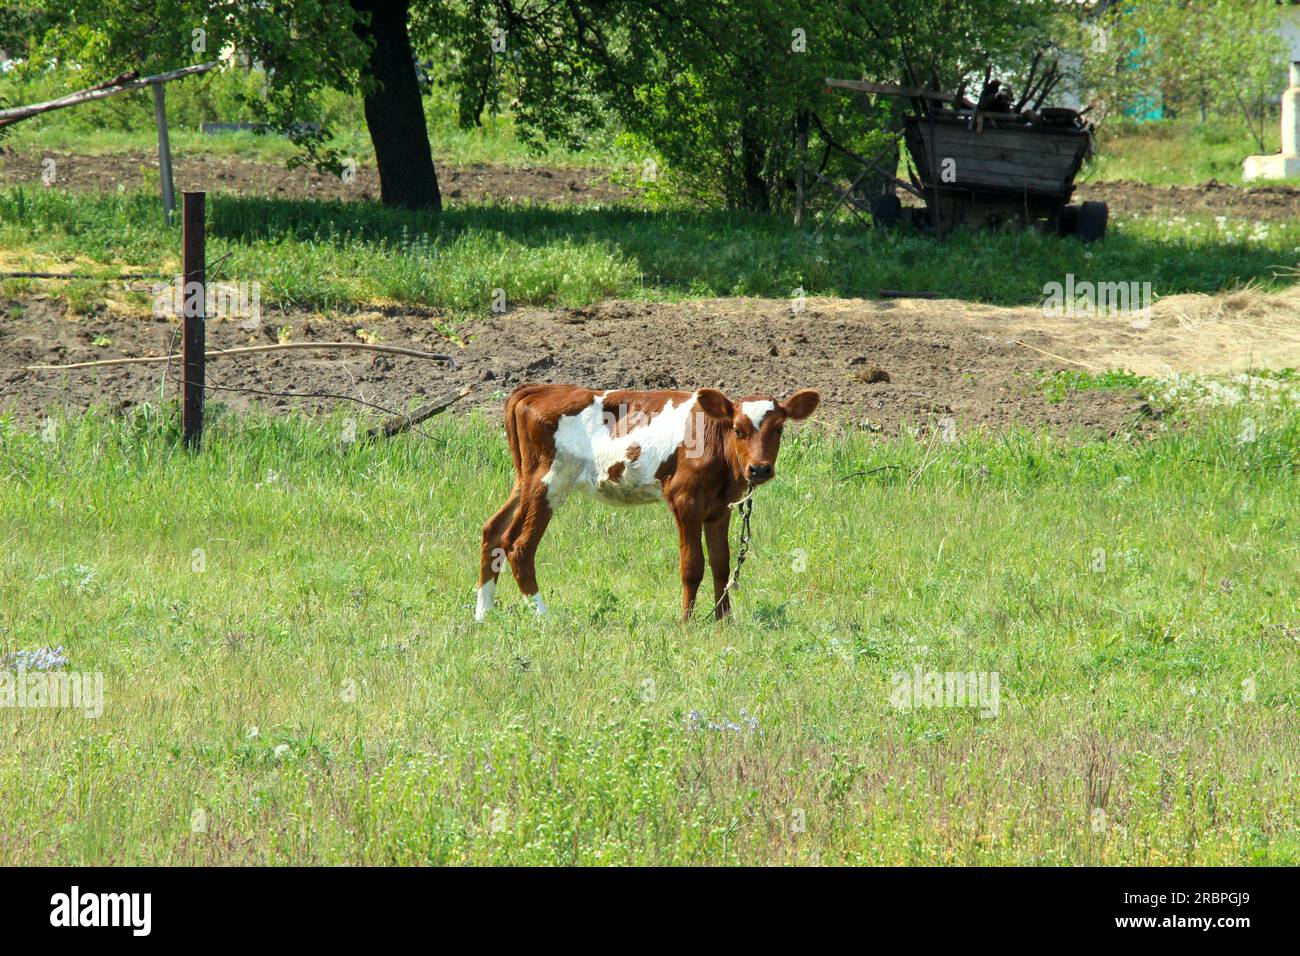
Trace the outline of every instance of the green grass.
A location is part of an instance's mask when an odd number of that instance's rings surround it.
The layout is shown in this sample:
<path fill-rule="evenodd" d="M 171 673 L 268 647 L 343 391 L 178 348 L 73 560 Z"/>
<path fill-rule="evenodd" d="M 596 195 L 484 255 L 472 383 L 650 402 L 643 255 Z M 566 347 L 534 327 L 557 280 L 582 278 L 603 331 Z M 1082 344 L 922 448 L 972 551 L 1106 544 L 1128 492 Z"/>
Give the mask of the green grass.
<path fill-rule="evenodd" d="M 1070 392 L 1094 390 L 1117 389 L 1125 390 L 1144 389 L 1149 390 L 1156 384 L 1154 380 L 1125 370 L 1110 370 L 1098 373 L 1073 369 L 1061 369 L 1052 371 L 1040 371 L 1035 373 L 1043 390 L 1045 399 L 1051 404 L 1059 404 Z"/>
<path fill-rule="evenodd" d="M 1299 864 L 1297 764 L 1300 415 L 1290 407 L 1224 410 L 1142 441 L 1085 442 L 1024 433 L 971 434 L 954 444 L 804 430 L 786 439 L 777 481 L 758 496 L 754 546 L 733 621 L 677 625 L 676 540 L 664 509 L 613 510 L 576 500 L 556 517 L 538 560 L 550 617 L 533 619 L 507 581 L 488 624 L 470 621 L 480 525 L 508 488 L 509 460 L 498 427 L 480 420 L 435 420 L 427 434 L 340 452 L 343 420 L 214 417 L 202 454 L 187 455 L 151 408 L 117 419 L 89 416 L 28 434 L 4 423 L 0 447 L 0 652 L 63 645 L 74 670 L 104 673 L 104 715 L 0 708 L 0 863 L 768 863 Z M 1000 713 L 986 720 L 967 709 L 895 710 L 889 702 L 892 675 L 914 668 L 999 673 Z M 1242 415 L 1257 424 L 1243 444 Z"/>
<path fill-rule="evenodd" d="M 493 117 L 482 127 L 464 130 L 449 124 L 431 130 L 429 137 L 436 162 L 460 166 L 481 163 L 504 165 L 564 167 L 622 167 L 641 163 L 643 154 L 631 152 L 616 139 L 576 151 L 555 147 L 534 150 L 520 140 L 508 118 Z M 156 154 L 157 144 L 155 129 L 85 129 L 51 123 L 42 127 L 29 126 L 26 120 L 5 141 L 6 147 L 22 151 L 72 152 L 82 155 L 126 153 Z M 282 164 L 296 156 L 299 150 L 287 138 L 248 131 L 206 134 L 194 129 L 179 128 L 168 131 L 173 156 L 178 162 L 190 155 L 203 154 L 238 157 L 246 160 Z M 374 166 L 374 153 L 368 132 L 362 128 L 341 128 L 331 143 L 345 156 L 355 159 L 360 165 Z"/>
<path fill-rule="evenodd" d="M 623 207 L 465 206 L 435 216 L 366 204 L 215 195 L 209 203 L 209 258 L 232 253 L 224 274 L 235 281 L 261 281 L 263 301 L 325 309 L 375 299 L 442 307 L 457 313 L 487 312 L 494 288 L 504 289 L 511 305 L 582 305 L 609 296 L 667 300 L 705 296 L 791 296 L 799 288 L 811 295 L 875 296 L 882 287 L 936 291 L 946 296 L 999 304 L 1039 304 L 1046 281 L 1074 274 L 1080 281 L 1151 282 L 1154 295 L 1219 291 L 1251 280 L 1268 289 L 1293 281 L 1300 256 L 1300 223 L 1259 224 L 1247 229 L 1209 219 L 1132 219 L 1115 222 L 1108 240 L 1086 247 L 1075 241 L 1021 231 L 953 233 L 941 243 L 920 233 L 878 231 L 847 223 L 830 228 L 816 240 L 767 215 L 677 209 L 645 210 Z M 180 230 L 162 226 L 155 197 L 146 194 L 92 195 L 16 188 L 0 191 L 0 243 L 13 257 L 84 259 L 104 265 L 151 267 L 176 263 Z"/>
<path fill-rule="evenodd" d="M 1214 118 L 1205 123 L 1185 119 L 1140 123 L 1114 121 L 1102 126 L 1098 134 L 1098 158 L 1083 179 L 1090 181 L 1128 180 L 1157 185 L 1195 185 L 1215 180 L 1236 185 L 1268 185 L 1264 183 L 1245 184 L 1242 178 L 1242 162 L 1246 156 L 1262 152 L 1241 121 Z M 1265 153 L 1280 153 L 1280 128 L 1278 118 L 1274 115 L 1265 122 Z"/>

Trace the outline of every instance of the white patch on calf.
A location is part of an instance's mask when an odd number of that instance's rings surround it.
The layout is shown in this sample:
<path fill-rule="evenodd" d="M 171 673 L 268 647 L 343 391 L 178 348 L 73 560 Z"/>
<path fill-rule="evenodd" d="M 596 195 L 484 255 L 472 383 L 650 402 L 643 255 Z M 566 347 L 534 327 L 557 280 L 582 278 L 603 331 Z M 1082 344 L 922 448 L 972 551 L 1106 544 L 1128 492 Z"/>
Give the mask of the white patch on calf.
<path fill-rule="evenodd" d="M 749 418 L 755 429 L 759 428 L 765 416 L 775 408 L 775 402 L 770 400 L 754 400 L 741 403 L 741 412 Z"/>
<path fill-rule="evenodd" d="M 539 592 L 525 598 L 526 602 L 532 607 L 537 616 L 541 616 L 547 614 L 547 608 Z"/>
<path fill-rule="evenodd" d="M 547 502 L 557 508 L 575 487 L 608 503 L 624 505 L 642 504 L 662 500 L 662 489 L 655 476 L 660 467 L 683 444 L 692 411 L 697 407 L 694 395 L 679 406 L 670 401 L 645 424 L 639 424 L 625 434 L 614 435 L 609 427 L 616 419 L 604 414 L 603 394 L 599 394 L 580 413 L 560 417 L 555 434 L 555 457 L 551 467 L 542 480 L 547 487 Z M 624 466 L 616 482 L 609 477 L 610 468 L 620 463 Z M 640 447 L 636 460 L 628 460 L 628 451 L 631 445 Z"/>
<path fill-rule="evenodd" d="M 494 600 L 495 580 L 489 580 L 478 588 L 475 615 L 476 622 L 483 622 L 487 614 L 493 607 Z"/>

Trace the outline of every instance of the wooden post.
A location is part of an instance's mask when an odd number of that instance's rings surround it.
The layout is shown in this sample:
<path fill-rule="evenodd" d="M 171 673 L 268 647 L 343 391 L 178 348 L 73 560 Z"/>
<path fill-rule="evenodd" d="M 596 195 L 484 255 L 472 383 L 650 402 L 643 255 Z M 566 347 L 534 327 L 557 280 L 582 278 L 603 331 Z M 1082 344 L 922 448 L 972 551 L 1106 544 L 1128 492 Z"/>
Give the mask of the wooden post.
<path fill-rule="evenodd" d="M 206 293 L 205 270 L 205 193 L 185 191 L 182 195 L 183 205 L 182 348 L 182 431 L 184 444 L 195 451 L 200 447 L 202 434 L 205 379 L 205 303 Z"/>
<path fill-rule="evenodd" d="M 158 141 L 161 188 L 166 223 L 170 226 L 172 222 L 175 206 L 174 190 L 165 100 L 164 85 L 161 81 L 151 84 Z"/>
<path fill-rule="evenodd" d="M 929 134 L 929 157 L 930 175 L 934 200 L 934 222 L 936 238 L 941 240 L 943 236 L 942 214 L 939 184 L 940 180 L 933 113 L 927 110 L 927 119 Z"/>

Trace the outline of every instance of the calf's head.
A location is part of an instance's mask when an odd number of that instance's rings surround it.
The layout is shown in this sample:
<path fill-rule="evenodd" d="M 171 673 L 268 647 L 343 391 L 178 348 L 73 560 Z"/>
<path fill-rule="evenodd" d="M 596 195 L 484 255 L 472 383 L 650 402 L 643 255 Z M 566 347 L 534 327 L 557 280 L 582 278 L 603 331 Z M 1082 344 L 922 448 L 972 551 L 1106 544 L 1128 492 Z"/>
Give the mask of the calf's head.
<path fill-rule="evenodd" d="M 769 395 L 755 395 L 734 403 L 717 389 L 702 389 L 697 392 L 698 406 L 705 415 L 720 422 L 725 428 L 723 441 L 729 452 L 728 456 L 738 467 L 740 476 L 752 485 L 758 485 L 774 477 L 783 428 L 787 420 L 802 420 L 814 412 L 820 401 L 820 393 L 811 389 L 799 390 L 782 403 Z"/>

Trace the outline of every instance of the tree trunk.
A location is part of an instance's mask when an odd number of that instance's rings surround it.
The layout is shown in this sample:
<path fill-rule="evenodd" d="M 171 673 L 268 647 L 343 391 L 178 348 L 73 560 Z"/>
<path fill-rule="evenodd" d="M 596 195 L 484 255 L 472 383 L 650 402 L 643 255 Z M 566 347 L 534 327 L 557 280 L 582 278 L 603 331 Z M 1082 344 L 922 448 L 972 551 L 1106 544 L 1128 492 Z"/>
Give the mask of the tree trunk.
<path fill-rule="evenodd" d="M 740 147 L 745 208 L 753 211 L 764 212 L 770 211 L 770 199 L 767 183 L 762 174 L 765 146 L 754 129 L 751 120 L 747 118 L 742 121 Z"/>
<path fill-rule="evenodd" d="M 801 227 L 804 219 L 806 195 L 806 170 L 809 124 L 809 114 L 807 110 L 799 110 L 796 115 L 795 127 L 796 131 L 797 162 L 796 177 L 796 198 L 794 224 L 796 228 Z"/>
<path fill-rule="evenodd" d="M 383 204 L 416 209 L 441 210 L 441 198 L 429 143 L 427 130 L 408 31 L 409 0 L 351 0 L 352 8 L 369 21 L 356 26 L 357 35 L 373 45 L 364 70 L 375 86 L 364 93 L 364 113 L 376 156 Z"/>

